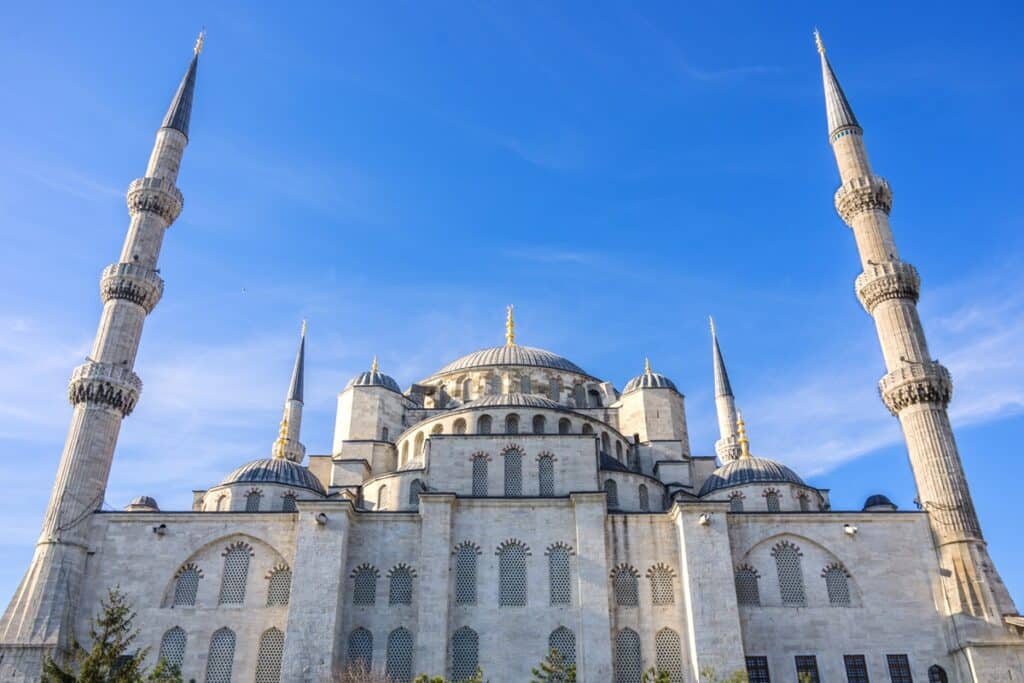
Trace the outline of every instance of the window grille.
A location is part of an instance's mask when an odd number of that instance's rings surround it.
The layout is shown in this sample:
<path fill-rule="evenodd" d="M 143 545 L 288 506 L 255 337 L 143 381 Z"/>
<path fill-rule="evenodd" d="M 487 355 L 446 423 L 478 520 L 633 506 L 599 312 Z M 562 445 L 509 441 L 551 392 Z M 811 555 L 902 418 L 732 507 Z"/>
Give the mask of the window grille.
<path fill-rule="evenodd" d="M 575 637 L 573 632 L 565 627 L 559 627 L 553 631 L 549 636 L 549 648 L 558 651 L 567 666 L 575 663 Z"/>
<path fill-rule="evenodd" d="M 669 628 L 664 628 L 657 632 L 655 639 L 656 653 L 656 669 L 668 672 L 671 683 L 683 683 L 682 660 L 680 641 L 678 633 Z"/>
<path fill-rule="evenodd" d="M 640 484 L 638 491 L 639 506 L 641 511 L 645 511 L 646 512 L 650 510 L 648 489 L 645 484 Z"/>
<path fill-rule="evenodd" d="M 522 495 L 522 453 L 515 449 L 509 449 L 504 454 L 504 495 L 508 497 L 517 497 Z"/>
<path fill-rule="evenodd" d="M 511 542 L 504 545 L 499 551 L 499 606 L 525 606 L 527 602 L 527 548 L 519 542 Z"/>
<path fill-rule="evenodd" d="M 627 627 L 616 634 L 615 645 L 615 683 L 640 683 L 641 677 L 642 664 L 640 641 L 638 634 Z"/>
<path fill-rule="evenodd" d="M 469 679 L 474 676 L 478 665 L 478 634 L 469 627 L 462 627 L 454 632 L 451 643 L 452 653 L 452 662 L 451 666 L 452 672 L 451 680 L 455 683 Z"/>
<path fill-rule="evenodd" d="M 851 599 L 848 576 L 842 567 L 833 565 L 827 568 L 823 574 L 825 581 L 830 605 L 837 606 L 848 607 L 851 603 Z"/>
<path fill-rule="evenodd" d="M 932 665 L 928 670 L 928 677 L 929 683 L 948 683 L 948 678 L 945 670 L 940 665 Z"/>
<path fill-rule="evenodd" d="M 249 492 L 246 496 L 245 511 L 248 512 L 259 512 L 262 495 L 259 491 L 254 491 Z"/>
<path fill-rule="evenodd" d="M 173 604 L 175 606 L 194 606 L 196 602 L 196 598 L 198 586 L 198 582 L 201 576 L 198 568 L 194 566 L 186 566 L 178 575 L 175 585 Z"/>
<path fill-rule="evenodd" d="M 619 505 L 617 491 L 617 485 L 615 481 L 609 479 L 604 482 L 604 487 L 607 497 L 607 506 L 610 508 L 618 508 Z"/>
<path fill-rule="evenodd" d="M 904 654 L 887 654 L 887 661 L 891 683 L 911 683 L 913 682 L 908 656 Z"/>
<path fill-rule="evenodd" d="M 285 567 L 274 570 L 269 577 L 267 596 L 267 606 L 284 605 L 289 604 L 292 575 L 291 570 Z"/>
<path fill-rule="evenodd" d="M 480 434 L 490 434 L 492 429 L 492 418 L 488 415 L 481 415 L 477 422 L 477 432 Z"/>
<path fill-rule="evenodd" d="M 543 497 L 549 497 L 554 496 L 554 460 L 552 456 L 548 455 L 544 455 L 539 458 L 538 463 L 539 495 Z"/>
<path fill-rule="evenodd" d="M 817 664 L 815 656 L 811 655 L 795 656 L 796 671 L 799 680 L 803 683 L 820 683 L 820 678 Z"/>
<path fill-rule="evenodd" d="M 245 546 L 235 546 L 226 552 L 225 557 L 219 604 L 243 604 L 245 595 L 247 576 L 251 551 Z"/>
<path fill-rule="evenodd" d="M 760 604 L 758 577 L 756 571 L 752 568 L 744 566 L 736 569 L 734 578 L 738 605 L 759 606 Z"/>
<path fill-rule="evenodd" d="M 227 628 L 221 628 L 212 635 L 208 655 L 205 679 L 206 683 L 231 683 L 231 678 L 236 637 L 234 632 Z"/>
<path fill-rule="evenodd" d="M 472 475 L 472 496 L 488 496 L 488 462 L 485 456 L 479 455 L 473 458 Z"/>
<path fill-rule="evenodd" d="M 182 667 L 187 639 L 187 634 L 182 628 L 176 626 L 165 632 L 162 638 L 159 650 L 158 661 L 162 660 L 167 666 L 178 670 Z"/>
<path fill-rule="evenodd" d="M 550 603 L 554 605 L 561 604 L 570 604 L 571 600 L 570 566 L 569 551 L 565 546 L 555 546 L 548 552 L 549 565 Z"/>
<path fill-rule="evenodd" d="M 376 508 L 380 510 L 384 508 L 387 502 L 387 485 L 383 485 L 378 489 L 377 496 L 377 504 Z"/>
<path fill-rule="evenodd" d="M 413 577 L 412 572 L 408 567 L 400 566 L 390 571 L 389 600 L 389 605 L 411 605 L 412 601 L 413 584 Z"/>
<path fill-rule="evenodd" d="M 746 666 L 749 683 L 770 683 L 770 676 L 767 657 L 763 656 L 748 656 L 746 659 Z"/>
<path fill-rule="evenodd" d="M 532 423 L 533 425 L 533 434 L 544 434 L 546 430 L 546 420 L 545 416 L 541 415 L 536 415 L 533 419 Z"/>
<path fill-rule="evenodd" d="M 404 628 L 400 627 L 390 632 L 388 638 L 386 656 L 386 674 L 393 683 L 409 683 L 412 676 L 413 640 L 411 633 Z"/>
<path fill-rule="evenodd" d="M 730 497 L 729 502 L 729 508 L 731 512 L 742 512 L 744 509 L 743 499 L 742 495 L 737 493 Z"/>
<path fill-rule="evenodd" d="M 660 564 L 651 568 L 647 574 L 650 581 L 651 588 L 652 602 L 655 605 L 669 605 L 674 604 L 673 574 L 671 569 L 664 565 Z"/>
<path fill-rule="evenodd" d="M 373 640 L 372 633 L 366 629 L 361 627 L 353 630 L 349 635 L 347 649 L 347 661 L 350 666 L 358 668 L 361 661 L 363 667 L 367 670 L 372 669 L 373 651 Z"/>
<path fill-rule="evenodd" d="M 780 593 L 783 605 L 792 606 L 804 606 L 806 602 L 800 555 L 799 550 L 793 545 L 787 542 L 783 542 L 776 546 L 773 552 L 776 563 Z"/>
<path fill-rule="evenodd" d="M 456 576 L 455 580 L 456 604 L 477 604 L 476 588 L 477 552 L 475 547 L 468 543 L 463 543 L 456 551 Z"/>
<path fill-rule="evenodd" d="M 844 663 L 848 683 L 869 683 L 869 679 L 868 672 L 864 655 L 844 655 Z"/>
<path fill-rule="evenodd" d="M 293 512 L 297 511 L 297 505 L 296 494 L 288 493 L 282 497 L 282 511 L 289 512 Z"/>
<path fill-rule="evenodd" d="M 780 502 L 778 493 L 774 491 L 767 491 L 765 495 L 767 510 L 771 512 L 776 512 L 780 511 Z"/>
<path fill-rule="evenodd" d="M 558 433 L 561 435 L 565 435 L 571 433 L 571 422 L 567 418 L 563 418 L 559 420 L 558 427 Z"/>
<path fill-rule="evenodd" d="M 422 483 L 420 479 L 414 479 L 410 485 L 408 503 L 413 506 L 417 506 L 419 503 L 419 495 L 423 488 Z"/>
<path fill-rule="evenodd" d="M 510 414 L 506 416 L 505 423 L 505 434 L 519 434 L 519 417 L 515 414 Z"/>
<path fill-rule="evenodd" d="M 276 628 L 270 628 L 261 635 L 258 648 L 255 678 L 255 683 L 279 683 L 281 676 L 281 664 L 284 640 L 284 633 Z"/>
<path fill-rule="evenodd" d="M 614 569 L 612 577 L 613 591 L 615 598 L 616 606 L 633 607 L 638 606 L 638 578 L 637 574 L 633 568 L 626 566 L 621 566 Z"/>
<path fill-rule="evenodd" d="M 375 605 L 377 572 L 375 568 L 368 566 L 364 566 L 356 570 L 354 578 L 353 605 Z"/>

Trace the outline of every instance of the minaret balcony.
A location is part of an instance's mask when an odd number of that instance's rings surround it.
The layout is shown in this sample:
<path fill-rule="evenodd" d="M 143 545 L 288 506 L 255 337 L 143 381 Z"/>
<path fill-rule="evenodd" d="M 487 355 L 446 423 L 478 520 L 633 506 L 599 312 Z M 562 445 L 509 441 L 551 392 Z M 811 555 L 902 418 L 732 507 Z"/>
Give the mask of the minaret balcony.
<path fill-rule="evenodd" d="M 143 177 L 135 180 L 130 184 L 126 195 L 129 212 L 133 216 L 140 212 L 148 212 L 157 214 L 169 225 L 177 218 L 183 207 L 183 196 L 172 181 L 157 177 Z"/>
<path fill-rule="evenodd" d="M 879 390 L 883 401 L 893 415 L 910 406 L 923 403 L 932 404 L 944 407 L 951 401 L 953 386 L 951 375 L 945 367 L 934 361 L 922 363 L 907 363 L 887 374 L 879 381 Z"/>
<path fill-rule="evenodd" d="M 917 302 L 920 288 L 920 276 L 911 264 L 900 261 L 887 261 L 882 263 L 871 264 L 856 278 L 855 285 L 856 294 L 866 311 L 871 314 L 877 305 L 884 301 L 895 299 L 903 299 Z"/>
<path fill-rule="evenodd" d="M 107 266 L 101 274 L 100 283 L 101 300 L 105 303 L 111 299 L 123 299 L 142 306 L 147 314 L 151 312 L 162 296 L 164 283 L 155 270 L 135 263 L 119 262 Z"/>
<path fill-rule="evenodd" d="M 133 371 L 125 366 L 88 360 L 73 371 L 68 386 L 69 401 L 74 405 L 82 403 L 105 405 L 120 411 L 124 417 L 129 415 L 135 407 L 142 389 L 142 381 Z"/>
<path fill-rule="evenodd" d="M 891 189 L 887 181 L 879 176 L 862 176 L 853 179 L 842 185 L 836 192 L 834 198 L 835 208 L 845 223 L 852 226 L 852 219 L 860 213 L 871 210 L 880 210 L 888 214 L 891 210 L 893 198 Z"/>

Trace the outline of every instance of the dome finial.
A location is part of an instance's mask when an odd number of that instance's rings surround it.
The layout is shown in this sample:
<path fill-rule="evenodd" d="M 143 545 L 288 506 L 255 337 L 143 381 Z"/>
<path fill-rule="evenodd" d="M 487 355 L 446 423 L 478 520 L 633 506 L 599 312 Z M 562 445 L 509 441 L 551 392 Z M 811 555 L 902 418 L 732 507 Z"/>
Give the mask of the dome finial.
<path fill-rule="evenodd" d="M 276 448 L 273 449 L 273 457 L 284 457 L 283 450 L 287 440 L 288 430 L 288 421 L 286 417 L 280 424 L 278 440 L 275 443 Z"/>
<path fill-rule="evenodd" d="M 378 358 L 376 354 L 373 356 L 371 368 L 371 373 L 376 374 L 379 372 Z"/>
<path fill-rule="evenodd" d="M 747 436 L 744 422 L 741 411 L 737 410 L 737 424 L 738 438 L 741 449 L 741 458 L 750 458 L 749 441 Z"/>
<path fill-rule="evenodd" d="M 651 375 L 652 371 L 650 361 L 648 357 L 645 357 L 645 364 L 644 371 L 645 375 Z"/>
<path fill-rule="evenodd" d="M 820 55 L 825 55 L 825 48 L 819 31 L 816 26 L 813 33 L 815 40 L 817 50 Z"/>
<path fill-rule="evenodd" d="M 506 346 L 511 346 L 515 345 L 515 327 L 513 310 L 514 312 L 514 305 L 510 304 L 507 308 L 506 327 Z"/>

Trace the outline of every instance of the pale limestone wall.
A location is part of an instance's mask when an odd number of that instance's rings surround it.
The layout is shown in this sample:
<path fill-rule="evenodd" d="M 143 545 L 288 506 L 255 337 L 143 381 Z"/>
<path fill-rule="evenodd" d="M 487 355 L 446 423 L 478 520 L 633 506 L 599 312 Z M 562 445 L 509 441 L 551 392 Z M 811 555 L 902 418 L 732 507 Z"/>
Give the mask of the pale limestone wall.
<path fill-rule="evenodd" d="M 756 483 L 721 489 L 707 494 L 703 500 L 709 500 L 729 502 L 733 497 L 739 497 L 742 502 L 744 512 L 768 512 L 767 495 L 770 491 L 776 493 L 779 504 L 779 510 L 783 512 L 821 511 L 828 510 L 828 497 L 826 491 L 806 486 L 784 483 Z M 801 496 L 806 497 L 808 510 L 801 510 Z"/>
<path fill-rule="evenodd" d="M 682 395 L 670 389 L 658 388 L 636 390 L 623 395 L 617 405 L 619 423 L 621 432 L 630 436 L 638 434 L 641 442 L 658 441 L 675 441 L 684 444 L 683 452 L 689 455 L 689 444 L 685 417 L 684 400 Z"/>
<path fill-rule="evenodd" d="M 377 386 L 368 387 L 351 387 L 339 393 L 332 452 L 336 455 L 342 455 L 347 441 L 366 441 L 375 440 L 394 441 L 403 430 L 405 412 L 412 404 L 407 398 L 391 390 Z M 384 429 L 388 430 L 385 438 Z"/>
<path fill-rule="evenodd" d="M 648 498 L 648 512 L 661 512 L 666 508 L 667 496 L 663 484 L 656 479 L 642 474 L 609 470 L 602 470 L 600 474 L 602 488 L 606 487 L 606 482 L 613 480 L 616 484 L 618 503 L 617 511 L 637 512 L 642 510 L 640 499 L 640 486 L 646 487 Z"/>

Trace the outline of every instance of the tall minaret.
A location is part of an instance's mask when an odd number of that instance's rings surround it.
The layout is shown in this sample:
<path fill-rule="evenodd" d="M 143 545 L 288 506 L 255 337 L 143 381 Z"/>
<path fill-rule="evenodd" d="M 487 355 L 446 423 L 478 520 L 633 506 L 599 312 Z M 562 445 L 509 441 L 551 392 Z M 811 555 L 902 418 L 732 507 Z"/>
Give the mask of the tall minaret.
<path fill-rule="evenodd" d="M 304 360 L 306 333 L 306 324 L 303 320 L 299 345 L 294 365 L 288 392 L 285 402 L 279 435 L 272 448 L 272 455 L 276 458 L 284 458 L 297 463 L 301 463 L 305 455 L 305 447 L 300 441 L 301 422 L 302 418 L 304 385 Z"/>
<path fill-rule="evenodd" d="M 919 276 L 914 267 L 900 259 L 889 223 L 892 195 L 888 181 L 872 173 L 860 127 L 831 67 L 819 35 L 814 32 L 822 68 L 829 135 L 842 183 L 835 195 L 836 210 L 853 231 L 863 270 L 856 280 L 856 294 L 865 309 L 874 319 L 887 371 L 879 383 L 881 397 L 888 409 L 900 420 L 921 505 L 927 511 L 942 564 L 945 597 L 951 614 L 964 614 L 1001 624 L 1003 614 L 1016 614 L 1016 609 L 988 554 L 946 410 L 953 390 L 949 371 L 931 357 L 916 306 L 919 292 Z"/>
<path fill-rule="evenodd" d="M 145 318 L 160 300 L 164 285 L 156 265 L 165 232 L 180 213 L 184 198 L 175 185 L 187 139 L 198 61 L 203 42 L 201 33 L 194 48 L 194 55 L 159 128 L 145 175 L 129 184 L 126 201 L 131 219 L 119 260 L 103 270 L 99 284 L 103 307 L 98 329 L 89 357 L 72 372 L 68 392 L 73 414 L 33 561 L 0 622 L 0 680 L 38 680 L 39 660 L 44 653 L 66 654 L 73 638 L 71 630 L 77 609 L 92 513 L 102 505 L 115 446 L 122 421 L 134 409 L 143 385 L 133 369 Z"/>
<path fill-rule="evenodd" d="M 723 464 L 731 461 L 739 457 L 741 453 L 741 446 L 739 438 L 738 419 L 734 396 L 731 387 L 719 344 L 714 319 L 709 317 L 711 329 L 712 342 L 716 409 L 720 434 L 720 439 L 716 441 L 715 446 L 716 453 Z"/>

